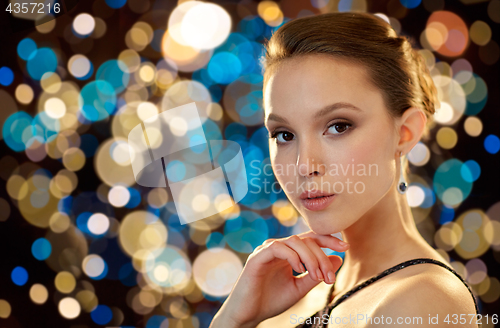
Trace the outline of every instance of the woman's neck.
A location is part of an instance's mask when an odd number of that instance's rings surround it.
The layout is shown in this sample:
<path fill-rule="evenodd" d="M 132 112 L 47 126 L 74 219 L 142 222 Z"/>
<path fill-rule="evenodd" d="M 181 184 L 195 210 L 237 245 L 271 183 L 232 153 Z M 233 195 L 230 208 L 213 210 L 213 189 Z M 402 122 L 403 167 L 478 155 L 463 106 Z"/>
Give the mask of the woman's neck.
<path fill-rule="evenodd" d="M 432 248 L 423 238 L 417 230 L 410 208 L 406 200 L 406 195 L 401 195 L 395 190 L 380 201 L 368 212 L 347 229 L 342 232 L 343 239 L 350 244 L 350 249 L 346 251 L 343 264 L 337 275 L 336 290 L 347 290 L 359 283 L 374 276 L 392 266 L 409 259 L 421 256 L 429 256 L 432 252 Z"/>

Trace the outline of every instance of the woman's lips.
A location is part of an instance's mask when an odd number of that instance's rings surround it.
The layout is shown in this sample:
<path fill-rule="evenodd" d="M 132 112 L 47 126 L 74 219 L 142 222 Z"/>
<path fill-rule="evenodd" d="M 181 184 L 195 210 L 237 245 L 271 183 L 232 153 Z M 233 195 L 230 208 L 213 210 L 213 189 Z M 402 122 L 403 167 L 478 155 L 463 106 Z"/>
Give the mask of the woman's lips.
<path fill-rule="evenodd" d="M 328 195 L 315 198 L 309 198 L 301 199 L 301 201 L 305 208 L 312 211 L 318 211 L 322 210 L 326 208 L 331 204 L 334 199 L 336 195 L 332 194 L 333 195 Z"/>

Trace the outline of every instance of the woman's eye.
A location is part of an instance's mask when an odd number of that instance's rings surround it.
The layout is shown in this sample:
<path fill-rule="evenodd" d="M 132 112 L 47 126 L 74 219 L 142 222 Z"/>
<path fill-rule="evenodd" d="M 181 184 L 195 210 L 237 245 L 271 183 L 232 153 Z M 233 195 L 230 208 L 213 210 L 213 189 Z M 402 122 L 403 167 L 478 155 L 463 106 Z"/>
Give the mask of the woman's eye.
<path fill-rule="evenodd" d="M 280 143 L 285 143 L 294 139 L 294 135 L 292 133 L 285 131 L 281 131 L 279 132 L 275 132 L 273 136 L 273 138 L 276 138 L 279 144 Z"/>
<path fill-rule="evenodd" d="M 337 122 L 339 123 L 335 123 L 329 126 L 328 130 L 333 134 L 341 134 L 345 132 L 351 125 L 352 124 L 341 122 Z"/>
<path fill-rule="evenodd" d="M 276 139 L 278 144 L 284 144 L 294 139 L 294 134 L 290 132 L 286 131 L 277 131 L 272 134 L 270 138 L 272 139 Z M 345 122 L 336 122 L 338 123 L 334 123 L 327 128 L 330 133 L 339 135 L 345 133 L 352 125 L 352 124 Z"/>

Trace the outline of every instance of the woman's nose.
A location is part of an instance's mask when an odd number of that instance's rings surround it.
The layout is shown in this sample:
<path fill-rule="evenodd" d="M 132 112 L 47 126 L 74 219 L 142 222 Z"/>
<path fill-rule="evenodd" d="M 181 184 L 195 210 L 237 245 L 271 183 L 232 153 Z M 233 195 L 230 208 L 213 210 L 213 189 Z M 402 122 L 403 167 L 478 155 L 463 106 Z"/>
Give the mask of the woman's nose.
<path fill-rule="evenodd" d="M 322 150 L 316 147 L 312 147 L 309 145 L 305 145 L 301 147 L 297 156 L 297 160 L 296 165 L 298 170 L 298 174 L 304 177 L 321 176 L 325 174 L 326 170 L 325 165 L 322 160 Z"/>

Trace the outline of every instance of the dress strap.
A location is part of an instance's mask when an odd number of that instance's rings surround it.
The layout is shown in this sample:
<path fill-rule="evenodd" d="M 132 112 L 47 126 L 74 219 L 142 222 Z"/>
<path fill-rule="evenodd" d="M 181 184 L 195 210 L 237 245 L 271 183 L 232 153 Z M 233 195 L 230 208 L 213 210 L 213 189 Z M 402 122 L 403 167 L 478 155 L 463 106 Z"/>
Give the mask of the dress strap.
<path fill-rule="evenodd" d="M 342 295 L 339 299 L 332 304 L 330 304 L 330 300 L 333 294 L 334 288 L 334 284 L 329 292 L 327 300 L 326 307 L 324 307 L 328 309 L 328 313 L 339 304 L 353 294 L 361 289 L 386 276 L 394 272 L 409 266 L 417 264 L 430 263 L 438 265 L 446 269 L 451 272 L 461 280 L 467 288 L 471 294 L 474 301 L 475 308 L 476 310 L 476 314 L 479 314 L 479 311 L 476 300 L 469 286 L 457 272 L 452 268 L 445 264 L 440 261 L 435 260 L 430 258 L 418 258 L 403 262 L 394 266 L 371 278 L 355 286 L 350 290 Z"/>

